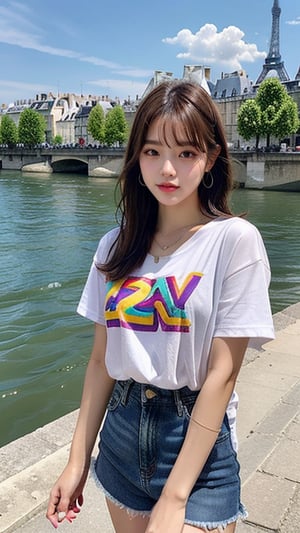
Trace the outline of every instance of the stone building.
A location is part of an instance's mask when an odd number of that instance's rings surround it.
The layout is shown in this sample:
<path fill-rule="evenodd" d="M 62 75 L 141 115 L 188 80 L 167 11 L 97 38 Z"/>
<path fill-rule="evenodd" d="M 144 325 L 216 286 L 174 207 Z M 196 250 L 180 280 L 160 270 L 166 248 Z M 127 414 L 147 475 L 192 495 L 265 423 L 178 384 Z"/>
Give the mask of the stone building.
<path fill-rule="evenodd" d="M 17 126 L 23 109 L 30 108 L 38 112 L 44 117 L 46 125 L 46 142 L 51 143 L 57 134 L 61 136 L 64 144 L 72 144 L 79 141 L 75 131 L 75 120 L 79 111 L 82 106 L 91 109 L 93 105 L 98 102 L 106 108 L 111 106 L 111 101 L 108 96 L 82 95 L 77 95 L 73 93 L 65 93 L 55 96 L 51 93 L 36 94 L 35 99 L 21 100 L 5 108 L 0 109 L 2 114 L 7 114 L 12 118 Z"/>
<path fill-rule="evenodd" d="M 221 78 L 217 80 L 211 94 L 214 99 L 223 98 L 233 97 L 238 96 L 247 96 L 253 94 L 253 85 L 245 71 L 241 69 L 232 73 L 222 73 Z"/>
<path fill-rule="evenodd" d="M 107 99 L 102 98 L 99 100 L 93 100 L 92 102 L 81 105 L 75 117 L 74 130 L 75 142 L 84 145 L 95 144 L 99 144 L 96 142 L 88 131 L 87 127 L 89 115 L 94 105 L 99 104 L 103 109 L 105 114 L 110 109 L 112 109 L 112 102 Z"/>

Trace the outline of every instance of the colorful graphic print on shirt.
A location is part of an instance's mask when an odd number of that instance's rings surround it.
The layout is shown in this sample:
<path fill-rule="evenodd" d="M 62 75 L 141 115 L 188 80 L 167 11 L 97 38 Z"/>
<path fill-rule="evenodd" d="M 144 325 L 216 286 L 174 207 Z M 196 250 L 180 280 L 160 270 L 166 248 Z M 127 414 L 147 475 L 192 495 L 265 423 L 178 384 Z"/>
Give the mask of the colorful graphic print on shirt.
<path fill-rule="evenodd" d="M 188 332 L 191 324 L 185 309 L 185 304 L 195 290 L 204 274 L 197 272 L 193 272 L 187 275 L 181 286 L 178 284 L 175 276 L 160 277 L 152 279 L 145 277 L 131 277 L 115 282 L 107 282 L 107 291 L 105 305 L 105 316 L 107 327 L 121 327 L 131 329 L 138 331 L 157 331 L 159 324 L 163 331 Z"/>

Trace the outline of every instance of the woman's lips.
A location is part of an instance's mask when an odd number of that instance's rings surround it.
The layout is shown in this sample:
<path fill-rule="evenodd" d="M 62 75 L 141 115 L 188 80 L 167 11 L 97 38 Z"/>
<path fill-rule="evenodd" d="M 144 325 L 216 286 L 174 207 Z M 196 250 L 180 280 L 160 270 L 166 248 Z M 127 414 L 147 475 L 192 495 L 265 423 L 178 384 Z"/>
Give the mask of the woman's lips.
<path fill-rule="evenodd" d="M 161 191 L 166 192 L 172 192 L 176 191 L 179 187 L 173 184 L 169 183 L 161 183 L 163 184 L 159 184 L 158 187 Z"/>

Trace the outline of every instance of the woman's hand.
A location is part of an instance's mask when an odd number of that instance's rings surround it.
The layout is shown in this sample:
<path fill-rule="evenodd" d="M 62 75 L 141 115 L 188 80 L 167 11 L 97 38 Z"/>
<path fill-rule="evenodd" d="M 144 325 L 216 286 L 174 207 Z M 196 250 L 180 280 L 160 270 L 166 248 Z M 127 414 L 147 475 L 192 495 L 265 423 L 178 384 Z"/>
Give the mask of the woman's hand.
<path fill-rule="evenodd" d="M 88 473 L 88 468 L 83 472 L 78 470 L 69 464 L 68 464 L 59 478 L 51 490 L 46 516 L 51 523 L 56 528 L 65 519 L 71 522 L 75 519 L 80 510 L 83 503 L 83 497 L 82 493 Z"/>
<path fill-rule="evenodd" d="M 152 511 L 148 525 L 145 533 L 182 533 L 184 524 L 185 514 L 185 503 L 178 499 L 169 498 L 162 493 L 162 494 Z"/>

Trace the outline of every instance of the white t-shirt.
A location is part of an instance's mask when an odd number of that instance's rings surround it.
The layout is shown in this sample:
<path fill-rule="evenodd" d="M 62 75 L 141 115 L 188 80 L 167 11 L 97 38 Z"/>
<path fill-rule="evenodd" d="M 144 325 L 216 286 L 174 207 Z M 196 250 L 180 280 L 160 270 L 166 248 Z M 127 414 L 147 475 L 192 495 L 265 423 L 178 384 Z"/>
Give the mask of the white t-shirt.
<path fill-rule="evenodd" d="M 160 258 L 157 264 L 149 253 L 142 266 L 131 273 L 128 277 L 117 282 L 106 282 L 105 277 L 95 266 L 105 262 L 111 245 L 117 236 L 118 228 L 113 229 L 101 239 L 77 310 L 82 316 L 107 327 L 106 365 L 109 374 L 113 379 L 124 380 L 131 378 L 140 383 L 148 383 L 165 389 L 178 389 L 187 385 L 191 390 L 199 390 L 206 377 L 208 358 L 213 337 L 250 337 L 249 345 L 258 348 L 265 342 L 275 337 L 268 293 L 270 278 L 270 267 L 261 235 L 253 225 L 241 218 L 215 218 L 201 228 L 170 256 Z M 228 407 L 228 414 L 234 426 L 237 398 L 235 393 Z"/>

